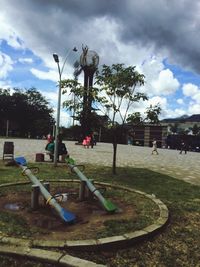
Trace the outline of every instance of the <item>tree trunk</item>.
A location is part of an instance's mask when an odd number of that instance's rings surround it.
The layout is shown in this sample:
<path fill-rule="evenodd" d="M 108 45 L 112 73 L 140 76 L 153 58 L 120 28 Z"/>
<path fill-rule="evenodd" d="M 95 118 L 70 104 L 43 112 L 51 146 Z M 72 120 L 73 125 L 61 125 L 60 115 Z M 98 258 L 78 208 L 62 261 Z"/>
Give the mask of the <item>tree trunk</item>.
<path fill-rule="evenodd" d="M 116 139 L 113 143 L 113 162 L 112 171 L 113 175 L 116 175 L 116 160 L 117 148 L 117 144 Z"/>

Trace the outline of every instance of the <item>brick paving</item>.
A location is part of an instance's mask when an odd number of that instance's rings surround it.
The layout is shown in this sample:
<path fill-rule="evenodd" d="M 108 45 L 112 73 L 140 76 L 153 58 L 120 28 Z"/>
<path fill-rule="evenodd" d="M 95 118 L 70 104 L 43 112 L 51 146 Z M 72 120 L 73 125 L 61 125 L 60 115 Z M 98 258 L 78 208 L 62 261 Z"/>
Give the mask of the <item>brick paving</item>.
<path fill-rule="evenodd" d="M 193 184 L 200 185 L 200 153 L 194 152 L 189 152 L 186 154 L 179 154 L 179 151 L 167 149 L 158 149 L 159 155 L 151 155 L 152 148 L 148 147 L 133 146 L 127 145 L 118 145 L 117 150 L 117 166 L 131 166 L 139 168 L 145 168 L 171 176 Z M 91 148 L 87 149 L 79 145 L 75 145 L 75 141 L 64 141 L 69 151 L 71 157 L 75 159 L 78 164 L 85 164 L 89 163 L 107 166 L 112 166 L 112 159 L 113 151 L 112 144 L 102 143 L 98 143 L 92 150 Z M 24 139 L 0 139 L 0 158 L 2 158 L 3 152 L 3 145 L 5 141 L 14 141 L 15 157 L 20 156 L 24 156 L 28 162 L 34 162 L 36 153 L 45 153 L 46 140 Z M 45 154 L 45 160 L 49 161 L 49 157 Z"/>

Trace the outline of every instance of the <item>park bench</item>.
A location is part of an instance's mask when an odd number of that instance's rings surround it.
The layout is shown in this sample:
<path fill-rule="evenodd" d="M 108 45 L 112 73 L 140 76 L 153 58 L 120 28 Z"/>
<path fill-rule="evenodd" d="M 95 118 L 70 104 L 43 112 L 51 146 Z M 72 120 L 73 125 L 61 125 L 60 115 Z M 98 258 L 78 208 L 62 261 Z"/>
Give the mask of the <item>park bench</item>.
<path fill-rule="evenodd" d="M 6 142 L 8 141 L 4 142 L 3 153 L 3 160 L 8 159 L 13 159 L 14 157 L 14 143 L 12 142 Z"/>

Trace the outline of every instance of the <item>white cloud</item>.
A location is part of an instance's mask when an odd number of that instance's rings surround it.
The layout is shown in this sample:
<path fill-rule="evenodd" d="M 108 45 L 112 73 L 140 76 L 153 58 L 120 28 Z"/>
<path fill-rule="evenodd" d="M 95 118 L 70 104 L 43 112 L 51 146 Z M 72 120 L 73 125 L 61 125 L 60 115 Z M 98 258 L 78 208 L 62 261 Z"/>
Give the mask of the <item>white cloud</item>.
<path fill-rule="evenodd" d="M 199 87 L 194 84 L 190 83 L 186 84 L 184 84 L 182 90 L 183 90 L 183 94 L 191 99 L 193 101 L 190 101 L 188 110 L 189 110 L 190 114 L 192 110 L 196 110 L 194 111 L 199 114 L 200 112 L 200 108 L 198 112 L 198 108 L 200 103 L 200 91 Z"/>
<path fill-rule="evenodd" d="M 66 127 L 70 127 L 72 124 L 72 118 L 70 116 L 69 112 L 68 112 L 64 109 L 61 108 L 60 113 L 60 126 Z M 56 122 L 57 118 L 57 110 L 55 107 L 53 110 L 53 116 Z"/>
<path fill-rule="evenodd" d="M 151 98 L 150 98 L 148 102 L 148 105 L 155 105 L 159 104 L 161 107 L 162 108 L 166 108 L 167 104 L 167 99 L 163 97 L 156 96 Z"/>
<path fill-rule="evenodd" d="M 160 24 L 154 23 L 154 19 L 162 18 L 163 26 L 170 22 L 168 18 L 172 11 L 164 17 L 154 16 L 154 5 L 145 5 L 146 8 L 141 7 L 142 14 L 147 11 L 153 9 L 152 18 L 148 16 L 138 16 L 142 20 L 133 24 L 131 13 L 130 20 L 130 25 L 121 23 L 126 20 L 127 13 L 120 12 L 117 16 L 110 16 L 113 10 L 108 10 L 107 15 L 96 9 L 97 15 L 91 15 L 92 8 L 88 8 L 84 9 L 85 5 L 79 7 L 84 16 L 77 16 L 77 7 L 74 12 L 62 2 L 64 8 L 50 3 L 44 7 L 41 1 L 31 2 L 27 1 L 23 1 L 23 9 L 18 8 L 19 1 L 10 2 L 6 0 L 3 1 L 7 16 L 2 10 L 0 16 L 0 39 L 6 40 L 8 44 L 17 49 L 24 49 L 25 45 L 29 49 L 37 56 L 41 58 L 44 64 L 50 70 L 43 71 L 36 67 L 30 70 L 32 74 L 41 80 L 49 80 L 56 83 L 59 80 L 57 66 L 53 59 L 52 55 L 55 51 L 59 54 L 61 66 L 69 48 L 77 45 L 79 49 L 78 53 L 70 54 L 62 78 L 72 78 L 73 69 L 70 65 L 78 58 L 81 52 L 81 45 L 83 41 L 88 45 L 89 49 L 95 50 L 100 56 L 100 65 L 104 64 L 123 63 L 127 65 L 137 65 L 137 70 L 145 75 L 146 82 L 144 87 L 141 87 L 142 91 L 152 98 L 148 101 L 138 103 L 134 106 L 143 112 L 149 104 L 157 104 L 157 100 L 161 105 L 161 108 L 166 115 L 176 116 L 175 111 L 179 114 L 188 112 L 181 109 L 172 110 L 168 108 L 167 99 L 160 96 L 173 95 L 179 87 L 179 82 L 174 75 L 171 70 L 164 68 L 163 59 L 170 55 L 168 48 L 172 51 L 179 51 L 181 57 L 188 54 L 183 52 L 187 50 L 174 50 L 172 47 L 170 31 L 167 35 L 164 28 L 164 39 L 157 37 L 158 43 L 156 51 L 155 48 L 155 42 L 148 42 L 148 36 L 154 36 L 154 40 L 163 27 L 159 27 L 157 32 L 143 31 L 140 30 L 155 26 Z M 195 104 L 200 102 L 200 95 L 199 90 L 192 85 L 186 84 L 183 89 L 183 94 L 193 99 Z M 57 92 L 49 92 L 49 97 L 52 103 L 56 108 L 57 102 Z M 8 64 L 8 68 L 4 70 L 4 78 L 8 76 L 8 72 L 12 70 L 12 64 Z M 20 58 L 19 61 L 23 63 L 32 63 L 30 58 Z M 137 42 L 140 34 L 144 34 L 145 42 Z M 136 11 L 140 4 L 133 4 L 133 11 L 137 13 Z M 131 38 L 124 39 L 123 33 L 130 34 Z M 162 49 L 161 54 L 156 54 L 161 43 Z M 183 100 L 179 98 L 176 103 L 183 104 Z M 148 17 L 152 23 L 145 23 Z M 174 13 L 180 9 L 172 9 Z M 73 27 L 71 27 L 70 21 L 73 21 Z M 170 46 L 164 41 L 170 41 Z M 44 26 L 48 24 L 48 31 Z M 55 83 L 55 91 L 58 90 Z M 178 38 L 178 43 L 182 38 Z M 194 14 L 190 11 L 192 15 L 192 19 Z M 172 28 L 175 32 L 180 33 Z M 123 8 L 127 5 L 123 4 Z M 88 11 L 90 15 L 86 14 Z"/>
<path fill-rule="evenodd" d="M 183 99 L 179 98 L 179 100 L 178 98 L 176 102 L 181 105 L 185 103 L 184 102 Z"/>
<path fill-rule="evenodd" d="M 191 83 L 187 83 L 189 84 L 183 84 L 182 90 L 184 95 L 187 96 L 193 97 L 194 95 L 198 93 L 198 91 L 199 91 L 197 86 Z"/>
<path fill-rule="evenodd" d="M 33 63 L 33 59 L 31 58 L 20 58 L 17 60 L 21 63 L 30 63 L 28 64 Z"/>
<path fill-rule="evenodd" d="M 69 127 L 72 123 L 72 117 L 71 119 L 69 112 L 65 109 L 67 108 L 63 108 L 62 105 L 65 100 L 71 98 L 69 97 L 72 97 L 67 94 L 63 94 L 65 95 L 61 95 L 61 101 L 60 118 L 60 126 L 62 126 Z M 41 91 L 41 94 L 45 96 L 45 97 L 49 102 L 50 104 L 53 108 L 53 115 L 56 121 L 57 117 L 57 113 L 58 95 L 58 91 L 57 87 L 55 87 L 55 91 Z"/>
<path fill-rule="evenodd" d="M 7 55 L 1 52 L 0 53 L 0 78 L 3 79 L 7 78 L 9 72 L 13 70 L 13 66 L 12 66 L 14 63 L 10 57 L 10 56 Z"/>
<path fill-rule="evenodd" d="M 57 68 L 57 67 L 54 63 L 53 69 L 49 69 L 48 71 L 44 71 L 36 69 L 37 68 L 32 68 L 30 69 L 31 73 L 39 79 L 44 80 L 49 80 L 55 82 L 57 82 L 59 79 L 59 74 Z M 64 79 L 74 79 L 73 74 L 73 68 L 70 66 L 66 64 L 64 67 L 64 69 L 61 78 Z M 62 67 L 62 63 L 60 67 L 61 69 Z M 67 69 L 67 73 L 66 71 Z"/>
<path fill-rule="evenodd" d="M 69 113 L 66 112 L 66 110 L 61 110 L 60 115 L 60 126 L 70 127 L 72 124 L 72 118 L 71 118 Z"/>
<path fill-rule="evenodd" d="M 177 109 L 168 109 L 164 110 L 163 114 L 163 118 L 174 118 L 179 117 L 186 114 L 187 113 L 185 109 L 181 109 L 175 108 Z"/>
<path fill-rule="evenodd" d="M 3 9 L 1 9 L 0 18 L 0 23 L 1 27 L 0 28 L 0 40 L 6 40 L 7 44 L 16 49 L 24 49 L 24 45 L 22 41 L 20 41 L 18 36 L 19 36 L 17 32 L 12 28 L 8 22 L 7 23 L 6 17 L 3 13 Z"/>
<path fill-rule="evenodd" d="M 160 56 L 155 56 L 149 57 L 148 55 L 145 59 L 144 57 L 144 61 L 141 66 L 137 67 L 138 71 L 144 74 L 147 81 L 151 81 L 157 79 L 158 76 L 160 72 L 164 69 L 163 58 Z M 148 83 L 147 84 L 148 86 Z"/>
<path fill-rule="evenodd" d="M 190 105 L 188 109 L 188 113 L 192 115 L 193 114 L 200 114 L 200 103 L 198 103 Z"/>
<path fill-rule="evenodd" d="M 6 89 L 11 88 L 11 81 L 7 80 L 6 81 L 0 80 L 0 88 Z"/>
<path fill-rule="evenodd" d="M 192 97 L 199 105 L 200 103 L 200 90 L 198 90 L 198 92 Z M 199 112 L 200 114 L 200 109 Z"/>
<path fill-rule="evenodd" d="M 141 91 L 145 93 L 150 97 L 157 96 L 174 94 L 179 87 L 180 86 L 179 82 L 174 76 L 174 75 L 171 70 L 165 68 L 163 61 L 164 58 L 160 55 L 156 56 L 153 56 L 149 58 L 146 58 L 144 62 L 141 66 L 137 67 L 137 70 L 145 75 L 145 83 L 144 87 L 141 87 Z"/>
<path fill-rule="evenodd" d="M 46 71 L 48 72 L 43 71 L 33 68 L 30 69 L 30 70 L 33 75 L 42 80 L 50 80 L 55 82 L 58 81 L 58 72 L 53 70 Z"/>
<path fill-rule="evenodd" d="M 153 90 L 154 94 L 163 95 L 169 95 L 174 93 L 178 88 L 180 84 L 179 83 L 177 79 L 175 78 L 174 77 L 173 73 L 168 69 L 164 69 L 166 70 L 162 70 L 159 74 L 157 80 L 153 80 L 151 83 Z"/>

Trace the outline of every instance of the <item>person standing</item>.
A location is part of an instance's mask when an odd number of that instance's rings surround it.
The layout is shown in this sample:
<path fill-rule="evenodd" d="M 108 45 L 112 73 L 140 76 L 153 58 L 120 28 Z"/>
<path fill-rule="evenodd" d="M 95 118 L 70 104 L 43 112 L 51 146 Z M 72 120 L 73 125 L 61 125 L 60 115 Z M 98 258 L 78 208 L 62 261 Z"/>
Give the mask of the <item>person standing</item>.
<path fill-rule="evenodd" d="M 91 136 L 90 142 L 91 148 L 93 148 L 95 143 L 94 133 L 92 131 L 90 138 Z"/>
<path fill-rule="evenodd" d="M 152 154 L 153 156 L 154 152 L 158 155 L 157 147 L 157 143 L 156 139 L 153 139 L 153 143 L 152 141 L 153 147 Z"/>
<path fill-rule="evenodd" d="M 180 153 L 181 155 L 184 150 L 185 154 L 187 154 L 187 145 L 186 144 L 182 139 L 181 144 L 179 155 Z"/>

